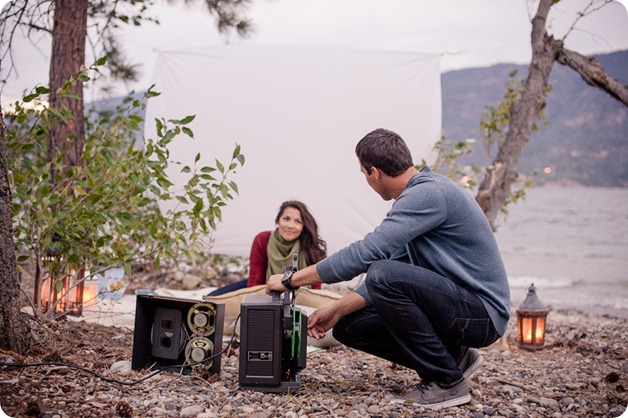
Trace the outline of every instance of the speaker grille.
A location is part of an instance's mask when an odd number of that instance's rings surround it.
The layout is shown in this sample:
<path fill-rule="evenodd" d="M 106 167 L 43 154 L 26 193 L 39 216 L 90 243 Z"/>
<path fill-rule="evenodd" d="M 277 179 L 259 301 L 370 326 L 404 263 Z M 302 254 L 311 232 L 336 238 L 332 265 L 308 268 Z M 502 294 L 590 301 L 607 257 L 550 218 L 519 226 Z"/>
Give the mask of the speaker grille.
<path fill-rule="evenodd" d="M 276 329 L 275 309 L 249 309 L 249 314 L 247 326 L 248 343 L 246 356 L 251 352 L 274 352 L 274 333 Z M 247 362 L 247 376 L 273 376 L 273 366 L 276 360 L 264 361 L 252 360 Z"/>

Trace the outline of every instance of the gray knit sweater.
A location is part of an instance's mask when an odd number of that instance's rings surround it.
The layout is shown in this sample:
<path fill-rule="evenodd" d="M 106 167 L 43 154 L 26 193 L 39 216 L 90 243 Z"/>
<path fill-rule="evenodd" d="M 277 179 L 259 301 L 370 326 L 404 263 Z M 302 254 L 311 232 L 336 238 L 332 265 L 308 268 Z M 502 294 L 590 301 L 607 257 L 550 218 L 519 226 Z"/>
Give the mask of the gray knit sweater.
<path fill-rule="evenodd" d="M 436 272 L 462 286 L 475 292 L 482 301 L 497 331 L 503 335 L 510 315 L 509 288 L 507 276 L 495 238 L 488 222 L 477 202 L 458 185 L 446 177 L 435 173 L 426 167 L 411 178 L 406 188 L 395 201 L 390 211 L 380 225 L 361 240 L 353 243 L 318 263 L 316 269 L 324 283 L 334 283 L 351 279 L 366 271 L 373 262 L 383 259 L 400 259 Z M 370 300 L 366 289 L 364 285 L 355 290 L 370 304 Z"/>

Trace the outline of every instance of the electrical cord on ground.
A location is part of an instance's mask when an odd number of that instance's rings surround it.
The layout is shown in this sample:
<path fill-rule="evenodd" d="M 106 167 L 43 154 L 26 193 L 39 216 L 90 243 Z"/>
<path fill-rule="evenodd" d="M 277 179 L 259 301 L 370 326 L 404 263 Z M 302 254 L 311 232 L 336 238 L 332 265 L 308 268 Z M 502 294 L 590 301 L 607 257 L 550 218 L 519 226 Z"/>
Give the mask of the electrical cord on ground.
<path fill-rule="evenodd" d="M 190 364 L 166 366 L 147 375 L 135 381 L 126 382 L 104 376 L 87 368 L 80 366 L 64 363 L 50 362 L 26 364 L 0 362 L 0 366 L 4 366 L 22 368 L 51 366 L 62 367 L 81 371 L 92 375 L 108 383 L 115 383 L 126 386 L 133 386 L 145 381 L 165 371 L 172 369 L 182 369 L 186 367 L 194 367 L 198 365 L 206 363 L 223 354 L 227 351 L 232 344 L 235 336 L 235 331 L 240 318 L 239 314 L 233 326 L 234 331 L 225 348 L 221 352 L 217 353 L 202 361 Z"/>

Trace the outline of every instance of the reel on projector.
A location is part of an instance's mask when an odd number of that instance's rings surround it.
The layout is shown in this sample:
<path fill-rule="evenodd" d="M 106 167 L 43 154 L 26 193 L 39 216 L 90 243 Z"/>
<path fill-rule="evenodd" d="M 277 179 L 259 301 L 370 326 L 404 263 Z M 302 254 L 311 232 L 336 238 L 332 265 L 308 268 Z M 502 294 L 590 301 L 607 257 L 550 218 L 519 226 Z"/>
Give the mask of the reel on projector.
<path fill-rule="evenodd" d="M 206 337 L 214 333 L 216 326 L 216 311 L 213 305 L 206 303 L 197 303 L 188 311 L 187 320 L 189 328 L 194 335 L 195 336 Z"/>
<path fill-rule="evenodd" d="M 188 342 L 185 348 L 185 353 L 186 363 L 191 365 L 201 363 L 213 355 L 214 345 L 209 339 L 202 337 L 192 337 Z M 213 362 L 211 361 L 205 365 L 209 368 L 211 367 Z"/>

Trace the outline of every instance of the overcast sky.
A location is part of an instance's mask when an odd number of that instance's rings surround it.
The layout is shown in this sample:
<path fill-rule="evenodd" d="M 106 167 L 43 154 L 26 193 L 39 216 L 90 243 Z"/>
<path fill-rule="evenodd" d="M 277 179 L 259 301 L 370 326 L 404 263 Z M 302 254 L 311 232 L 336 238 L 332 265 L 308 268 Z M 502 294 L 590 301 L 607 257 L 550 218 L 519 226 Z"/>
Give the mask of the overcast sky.
<path fill-rule="evenodd" d="M 147 88 L 151 83 L 155 60 L 159 50 L 215 45 L 227 42 L 267 45 L 318 45 L 383 50 L 413 51 L 441 55 L 441 72 L 506 62 L 521 64 L 529 63 L 531 57 L 530 40 L 530 20 L 536 10 L 537 2 L 520 0 L 255 0 L 248 13 L 256 30 L 247 40 L 232 36 L 227 39 L 217 33 L 213 21 L 200 0 L 191 6 L 183 5 L 181 1 L 172 5 L 156 5 L 150 12 L 160 20 L 160 25 L 146 23 L 140 27 L 125 28 L 122 33 L 123 45 L 130 59 L 140 65 L 142 78 L 128 88 L 137 90 Z M 601 10 L 581 19 L 566 39 L 566 47 L 584 54 L 605 53 L 628 49 L 628 14 L 623 3 L 613 2 Z M 22 41 L 15 52 L 18 76 L 13 75 L 3 90 L 3 102 L 19 97 L 24 90 L 38 84 L 47 84 L 49 43 L 44 40 L 36 47 Z M 584 10 L 590 0 L 563 0 L 552 8 L 548 29 L 557 38 L 563 38 L 576 19 L 577 12 Z M 0 0 L 2 6 L 8 2 Z"/>

